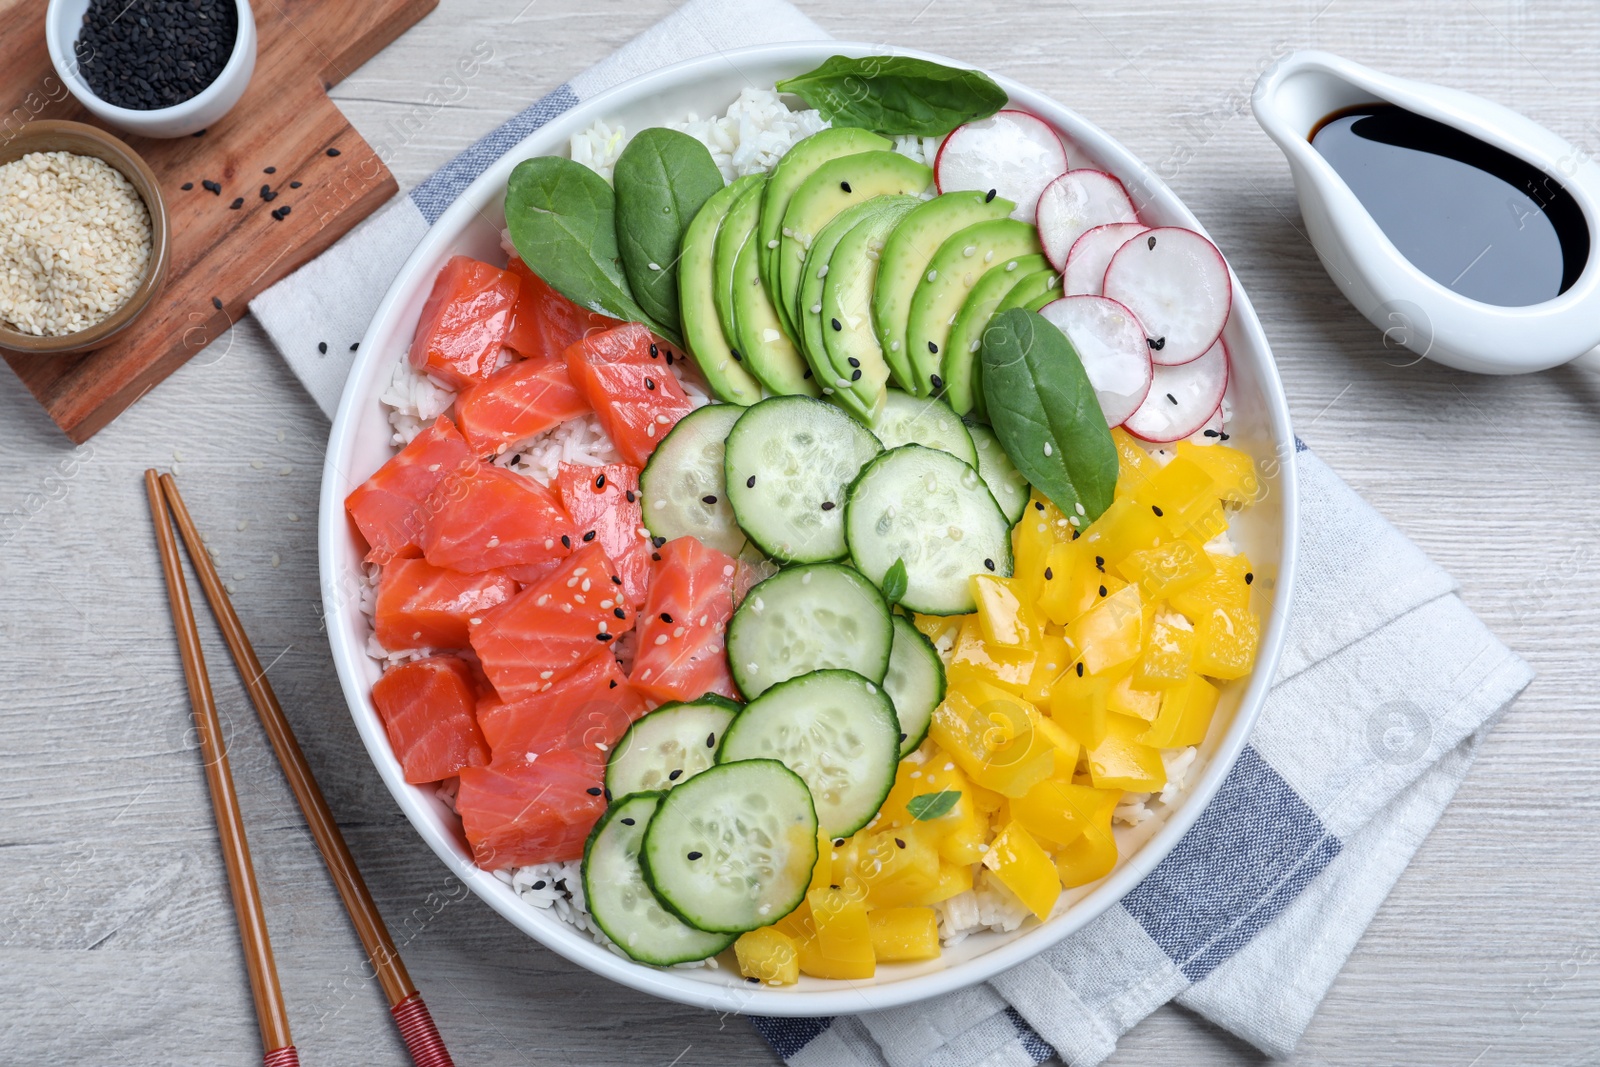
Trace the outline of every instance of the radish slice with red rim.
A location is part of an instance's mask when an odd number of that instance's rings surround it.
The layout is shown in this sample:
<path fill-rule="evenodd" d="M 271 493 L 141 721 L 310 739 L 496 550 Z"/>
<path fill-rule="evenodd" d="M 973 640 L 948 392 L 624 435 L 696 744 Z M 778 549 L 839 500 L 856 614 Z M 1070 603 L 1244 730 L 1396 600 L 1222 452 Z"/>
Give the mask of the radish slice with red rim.
<path fill-rule="evenodd" d="M 1040 314 L 1060 329 L 1070 340 L 1094 389 L 1109 427 L 1119 425 L 1140 408 L 1150 390 L 1153 372 L 1143 329 L 1130 311 L 1119 303 L 1099 296 L 1079 295 L 1055 300 L 1041 309 Z"/>
<path fill-rule="evenodd" d="M 1093 228 L 1105 224 L 1138 222 L 1137 212 L 1121 181 L 1108 173 L 1091 169 L 1077 169 L 1062 174 L 1045 187 L 1037 202 L 1037 223 L 1044 252 L 1058 271 L 1064 271 L 1071 248 L 1081 235 Z"/>
<path fill-rule="evenodd" d="M 1041 119 L 1021 111 L 1007 109 L 988 118 L 963 124 L 949 134 L 937 153 L 934 165 L 936 187 L 940 193 L 964 190 L 990 190 L 1017 205 L 1012 217 L 1034 223 L 1037 203 L 1044 187 L 1068 168 L 1065 148 L 1056 132 Z"/>
<path fill-rule="evenodd" d="M 1124 244 L 1113 256 L 1103 277 L 1102 294 L 1127 306 L 1145 327 L 1153 361 L 1157 366 L 1185 364 L 1204 355 L 1220 337 L 1231 308 L 1231 281 L 1224 258 L 1211 242 L 1193 230 L 1159 226 Z"/>
<path fill-rule="evenodd" d="M 1063 273 L 1064 294 L 1069 295 L 1102 295 L 1102 281 L 1111 258 L 1124 243 L 1147 231 L 1148 227 L 1139 222 L 1125 222 L 1095 226 L 1079 236 L 1068 253 Z"/>
<path fill-rule="evenodd" d="M 1173 442 L 1202 431 L 1214 413 L 1218 413 L 1229 377 L 1228 356 L 1225 344 L 1219 339 L 1202 357 L 1179 366 L 1155 366 L 1149 391 L 1141 405 L 1123 424 L 1130 433 L 1147 441 L 1158 443 Z"/>

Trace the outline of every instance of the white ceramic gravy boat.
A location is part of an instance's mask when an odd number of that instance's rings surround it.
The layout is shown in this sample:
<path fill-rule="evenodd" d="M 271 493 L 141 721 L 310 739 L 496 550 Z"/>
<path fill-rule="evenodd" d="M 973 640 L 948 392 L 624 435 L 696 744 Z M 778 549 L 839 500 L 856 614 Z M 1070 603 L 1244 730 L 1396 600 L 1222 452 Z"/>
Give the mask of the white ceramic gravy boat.
<path fill-rule="evenodd" d="M 1288 159 L 1308 235 L 1330 276 L 1349 301 L 1392 341 L 1448 366 L 1481 373 L 1504 374 L 1538 371 L 1581 358 L 1586 365 L 1600 368 L 1600 228 L 1600 167 L 1585 151 L 1518 113 L 1467 92 L 1393 77 L 1322 51 L 1298 51 L 1283 58 L 1259 78 L 1252 99 L 1253 114 Z M 1346 183 L 1310 142 L 1309 135 L 1326 116 L 1344 109 L 1370 103 L 1390 103 L 1455 128 L 1533 164 L 1565 187 L 1579 206 L 1589 233 L 1589 256 L 1573 285 L 1553 299 L 1525 307 L 1496 306 L 1465 297 L 1425 274 L 1397 249 Z"/>

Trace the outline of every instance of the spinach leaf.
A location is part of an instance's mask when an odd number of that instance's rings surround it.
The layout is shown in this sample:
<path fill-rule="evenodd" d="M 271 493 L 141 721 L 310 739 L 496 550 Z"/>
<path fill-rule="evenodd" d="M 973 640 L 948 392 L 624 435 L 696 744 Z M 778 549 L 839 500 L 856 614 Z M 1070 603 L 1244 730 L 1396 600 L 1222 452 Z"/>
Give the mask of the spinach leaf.
<path fill-rule="evenodd" d="M 907 803 L 908 813 L 917 821 L 926 821 L 939 818 L 949 813 L 960 799 L 962 792 L 945 789 L 935 793 L 920 794 L 912 797 Z"/>
<path fill-rule="evenodd" d="M 997 316 L 984 331 L 981 348 L 983 391 L 988 403 L 991 425 L 1007 456 L 1030 483 L 1068 516 L 1076 515 L 1081 504 L 1085 526 L 1111 505 L 1118 471 L 1117 451 L 1092 386 L 1070 341 L 1058 328 L 1035 312 L 1016 307 Z"/>
<path fill-rule="evenodd" d="M 887 135 L 943 136 L 965 122 L 991 116 L 1007 104 L 1007 93 L 983 72 L 949 67 L 920 59 L 901 56 L 868 56 L 854 59 L 834 55 L 812 72 L 777 82 L 777 90 L 799 96 L 835 126 L 859 127 Z"/>
<path fill-rule="evenodd" d="M 624 148 L 615 165 L 613 180 L 616 197 L 615 232 L 625 274 L 641 306 L 658 322 L 675 332 L 681 329 L 678 288 L 678 264 L 684 232 L 709 197 L 725 186 L 723 177 L 704 144 L 681 132 L 657 126 L 643 130 Z"/>
<path fill-rule="evenodd" d="M 507 185 L 505 212 L 511 237 L 518 254 L 528 267 L 564 296 L 583 307 L 596 309 L 617 318 L 657 326 L 635 301 L 620 267 L 615 234 L 615 196 L 603 178 L 577 162 L 556 157 L 538 157 L 521 162 L 513 171 Z"/>
<path fill-rule="evenodd" d="M 886 573 L 882 585 L 882 593 L 886 601 L 892 605 L 898 603 L 906 593 L 908 585 L 907 569 L 903 558 L 897 558 L 895 562 Z"/>

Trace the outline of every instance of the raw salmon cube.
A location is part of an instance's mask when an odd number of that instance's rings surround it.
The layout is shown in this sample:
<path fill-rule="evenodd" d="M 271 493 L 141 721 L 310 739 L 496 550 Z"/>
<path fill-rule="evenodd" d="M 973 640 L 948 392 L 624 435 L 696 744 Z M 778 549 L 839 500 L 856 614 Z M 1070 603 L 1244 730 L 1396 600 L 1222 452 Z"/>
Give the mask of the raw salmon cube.
<path fill-rule="evenodd" d="M 619 321 L 579 306 L 553 289 L 518 257 L 512 257 L 506 270 L 518 279 L 519 291 L 513 311 L 510 331 L 505 344 L 527 359 L 546 358 L 559 360 L 567 347 L 590 333 L 620 325 Z"/>
<path fill-rule="evenodd" d="M 421 543 L 429 521 L 449 492 L 445 487 L 478 464 L 460 433 L 447 417 L 440 417 L 346 497 L 346 508 L 370 547 L 366 560 L 385 564 L 395 558 L 422 556 Z"/>
<path fill-rule="evenodd" d="M 531 692 L 509 703 L 497 698 L 480 702 L 476 714 L 495 763 L 523 760 L 561 748 L 583 749 L 603 759 L 631 722 L 643 714 L 647 707 L 643 696 L 629 685 L 611 655 L 598 655 L 586 661 L 577 670 L 543 690 Z"/>
<path fill-rule="evenodd" d="M 421 559 L 399 559 L 385 566 L 379 582 L 375 610 L 375 630 L 379 643 L 390 651 L 417 649 L 459 649 L 468 647 L 468 621 L 515 595 L 518 583 L 504 572 L 490 571 L 470 575 L 437 567 Z"/>
<path fill-rule="evenodd" d="M 584 338 L 566 349 L 564 357 L 574 385 L 584 394 L 624 461 L 642 469 L 657 443 L 693 407 L 669 365 L 676 357 L 665 343 L 640 324 L 628 323 Z"/>
<path fill-rule="evenodd" d="M 485 870 L 581 858 L 586 838 L 606 806 L 602 786 L 604 763 L 574 749 L 557 749 L 530 762 L 525 760 L 497 766 L 475 766 L 462 769 L 456 807 L 476 863 Z"/>
<path fill-rule="evenodd" d="M 514 275 L 466 256 L 454 256 L 441 268 L 419 319 L 408 354 L 412 366 L 457 390 L 488 378 L 499 365 L 505 340 L 510 331 L 520 283 Z"/>
<path fill-rule="evenodd" d="M 649 576 L 650 539 L 642 523 L 639 489 L 639 469 L 625 464 L 613 464 L 597 467 L 564 463 L 558 470 L 555 484 L 560 499 L 572 520 L 577 538 L 581 541 L 591 539 L 602 546 L 622 577 L 624 593 L 635 608 L 643 604 Z"/>
<path fill-rule="evenodd" d="M 643 694 L 658 701 L 691 700 L 712 692 L 735 700 L 740 697 L 729 672 L 725 647 L 725 628 L 733 610 L 733 587 L 737 568 L 733 558 L 688 536 L 667 542 L 653 554 L 652 571 L 646 605 L 639 615 L 639 630 L 630 681 Z"/>
<path fill-rule="evenodd" d="M 569 555 L 574 544 L 572 522 L 551 492 L 530 478 L 490 464 L 478 463 L 451 484 L 440 507 L 427 524 L 422 541 L 423 553 L 432 565 L 469 573 L 541 562 Z"/>
<path fill-rule="evenodd" d="M 407 782 L 417 784 L 439 781 L 467 768 L 488 764 L 490 752 L 476 720 L 476 698 L 471 668 L 463 659 L 453 656 L 435 656 L 390 667 L 373 686 L 372 696 Z"/>
<path fill-rule="evenodd" d="M 527 359 L 502 368 L 486 381 L 467 388 L 456 398 L 456 416 L 461 431 L 470 447 L 479 455 L 498 454 L 517 444 L 587 412 L 589 408 L 586 399 L 572 384 L 565 363 L 559 359 Z"/>

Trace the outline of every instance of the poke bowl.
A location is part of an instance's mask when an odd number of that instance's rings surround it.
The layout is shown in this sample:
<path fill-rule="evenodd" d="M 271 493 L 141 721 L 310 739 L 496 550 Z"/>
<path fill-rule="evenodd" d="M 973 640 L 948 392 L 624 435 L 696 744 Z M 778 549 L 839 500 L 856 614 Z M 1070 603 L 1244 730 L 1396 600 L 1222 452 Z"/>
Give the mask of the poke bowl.
<path fill-rule="evenodd" d="M 1167 856 L 1223 782 L 1260 711 L 1284 641 L 1297 538 L 1292 433 L 1272 355 L 1248 297 L 1193 215 L 1138 158 L 1068 108 L 1009 79 L 978 77 L 1005 99 L 947 136 L 883 136 L 818 116 L 850 105 L 798 77 L 835 64 L 881 71 L 878 46 L 822 41 L 742 49 L 666 67 L 576 105 L 506 152 L 440 216 L 392 284 L 360 345 L 331 433 L 321 495 L 319 549 L 326 629 L 353 720 L 382 778 L 417 831 L 454 874 L 514 927 L 583 967 L 634 989 L 695 1006 L 785 1017 L 881 1010 L 963 988 L 1037 955 L 1106 910 Z M 683 215 L 666 252 L 654 213 Z M 899 50 L 895 62 L 961 64 Z"/>

